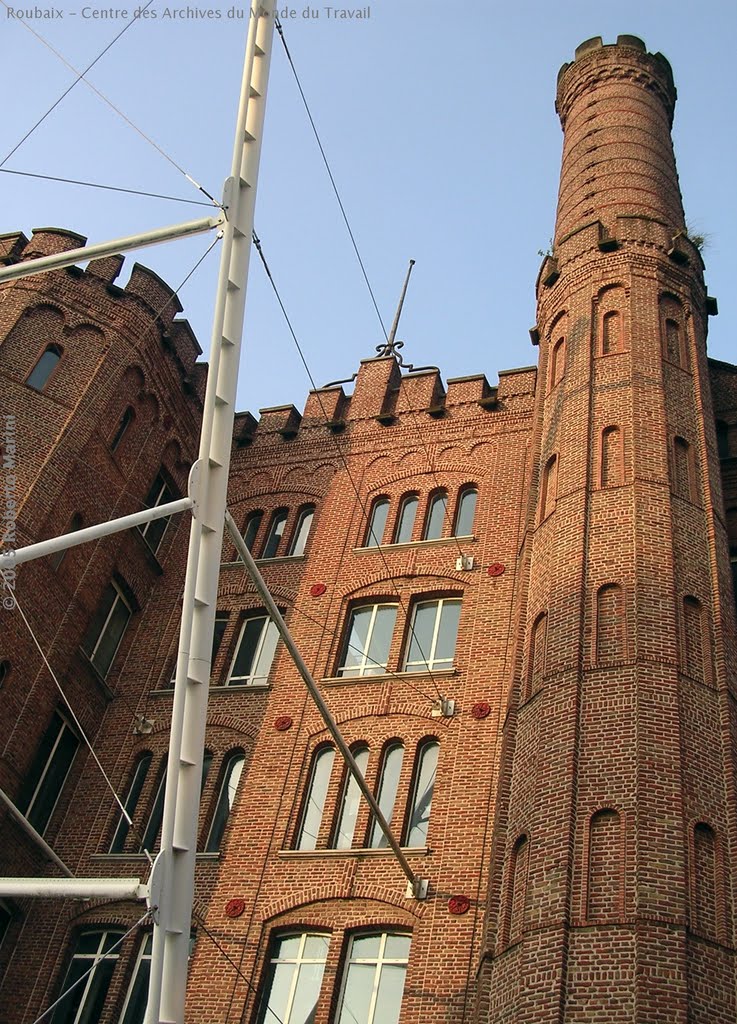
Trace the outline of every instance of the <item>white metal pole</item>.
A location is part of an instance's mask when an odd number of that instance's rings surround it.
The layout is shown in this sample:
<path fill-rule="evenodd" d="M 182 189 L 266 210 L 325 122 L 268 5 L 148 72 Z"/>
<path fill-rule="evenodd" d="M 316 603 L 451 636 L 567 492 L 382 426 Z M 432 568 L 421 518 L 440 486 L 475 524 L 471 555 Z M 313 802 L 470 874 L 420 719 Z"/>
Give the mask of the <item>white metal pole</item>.
<path fill-rule="evenodd" d="M 193 508 L 193 501 L 190 496 L 122 517 L 45 540 L 14 550 L 0 553 L 0 571 L 42 557 L 137 526 Z"/>
<path fill-rule="evenodd" d="M 322 696 L 309 669 L 301 655 L 267 586 L 230 513 L 225 511 L 226 526 L 251 579 L 310 693 L 351 774 L 368 804 L 381 830 L 408 880 L 412 896 L 423 899 L 427 892 L 427 882 L 415 876 L 404 853 L 393 834 L 389 825 L 354 758 Z"/>
<path fill-rule="evenodd" d="M 52 255 L 41 257 L 0 268 L 0 284 L 51 270 L 60 269 L 82 262 L 120 253 L 202 233 L 221 227 L 225 218 L 221 213 L 214 217 L 204 218 L 160 228 L 115 240 L 77 248 Z"/>
<path fill-rule="evenodd" d="M 149 997 L 145 1024 L 183 1024 L 193 895 L 198 816 L 213 630 L 216 605 L 241 342 L 257 180 L 274 25 L 275 0 L 252 0 L 231 171 L 226 190 L 227 219 L 224 229 L 200 447 L 201 505 L 192 523 L 183 604 L 160 853 L 152 870 L 151 888 L 161 889 L 154 925 Z"/>
<path fill-rule="evenodd" d="M 148 895 L 148 886 L 141 883 L 140 879 L 96 878 L 68 878 L 60 879 L 19 877 L 21 878 L 0 878 L 0 897 L 23 897 L 77 899 L 107 899 L 116 900 L 127 899 L 146 900 Z"/>

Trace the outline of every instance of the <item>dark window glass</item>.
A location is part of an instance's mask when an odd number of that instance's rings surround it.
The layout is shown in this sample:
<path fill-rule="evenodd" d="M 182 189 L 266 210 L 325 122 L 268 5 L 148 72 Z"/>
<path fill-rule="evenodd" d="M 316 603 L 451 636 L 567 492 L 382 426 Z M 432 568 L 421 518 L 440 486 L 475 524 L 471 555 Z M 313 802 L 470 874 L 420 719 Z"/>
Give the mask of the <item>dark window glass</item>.
<path fill-rule="evenodd" d="M 315 1018 L 316 1007 L 320 992 L 330 938 L 320 934 L 300 933 L 278 938 L 273 942 L 263 996 L 257 1018 L 257 1024 L 312 1024 Z"/>
<path fill-rule="evenodd" d="M 409 495 L 403 499 L 400 509 L 394 540 L 395 543 L 403 543 L 410 542 L 412 538 L 414 525 L 418 506 L 418 497 L 415 495 Z"/>
<path fill-rule="evenodd" d="M 723 421 L 717 420 L 716 425 L 717 448 L 719 458 L 722 459 L 728 458 L 730 454 L 729 433 L 729 425 Z"/>
<path fill-rule="evenodd" d="M 92 663 L 102 676 L 107 675 L 129 622 L 132 611 L 118 584 L 113 581 L 107 588 L 82 644 L 83 649 L 89 657 Z"/>
<path fill-rule="evenodd" d="M 46 349 L 37 362 L 26 381 L 27 385 L 38 391 L 43 391 L 53 371 L 60 360 L 62 351 L 58 346 L 52 345 Z"/>
<path fill-rule="evenodd" d="M 64 549 L 54 553 L 49 556 L 49 564 L 53 570 L 57 570 L 64 559 L 69 549 Z M 74 532 L 82 528 L 82 518 L 79 513 L 75 513 L 64 532 L 64 536 Z"/>
<path fill-rule="evenodd" d="M 276 557 L 284 531 L 288 516 L 288 509 L 279 509 L 274 514 L 271 521 L 267 537 L 261 557 L 265 559 Z"/>
<path fill-rule="evenodd" d="M 304 554 L 305 549 L 312 525 L 315 510 L 315 506 L 308 506 L 300 511 L 296 527 L 289 554 L 293 556 L 298 556 Z"/>
<path fill-rule="evenodd" d="M 473 534 L 473 527 L 478 494 L 475 488 L 470 487 L 465 489 L 461 492 L 459 500 L 454 533 L 458 536 L 469 536 Z"/>
<path fill-rule="evenodd" d="M 167 772 L 167 755 L 164 759 L 164 768 L 158 785 L 149 817 L 142 839 L 140 850 L 152 851 L 159 845 L 163 817 Z M 212 752 L 205 750 L 203 757 L 200 792 L 201 796 L 213 758 Z"/>
<path fill-rule="evenodd" d="M 377 802 L 387 822 L 391 826 L 399 783 L 404 753 L 403 743 L 396 742 L 389 745 L 385 750 L 379 775 L 377 795 Z M 373 848 L 383 848 L 388 846 L 387 840 L 377 823 L 374 819 L 370 833 L 369 845 Z"/>
<path fill-rule="evenodd" d="M 340 811 L 332 846 L 337 849 L 349 849 L 352 845 L 356 821 L 360 804 L 361 794 L 357 783 L 353 776 L 346 768 L 343 789 L 340 804 Z M 355 748 L 352 752 L 361 774 L 365 776 L 366 769 L 369 757 L 369 751 L 367 747 L 363 746 Z"/>
<path fill-rule="evenodd" d="M 414 774 L 409 817 L 406 830 L 406 846 L 425 846 L 427 840 L 438 758 L 439 744 L 433 740 L 424 742 L 419 749 Z"/>
<path fill-rule="evenodd" d="M 79 982 L 61 1001 L 56 1008 L 51 1019 L 51 1024 L 97 1024 L 101 1017 L 110 982 L 118 957 L 118 949 L 112 949 L 120 940 L 123 933 L 118 931 L 87 931 L 80 934 L 72 959 L 61 987 L 61 992 L 67 992 L 75 982 Z M 104 959 L 94 960 L 103 954 L 107 954 Z M 89 971 L 85 979 L 79 980 Z"/>
<path fill-rule="evenodd" d="M 37 831 L 43 834 L 55 807 L 79 746 L 78 736 L 63 714 L 56 711 L 37 751 L 36 756 L 23 786 L 18 802 L 19 808 Z"/>
<path fill-rule="evenodd" d="M 175 496 L 162 474 L 158 474 L 153 483 L 145 500 L 145 507 L 151 509 L 175 500 Z M 148 522 L 138 529 L 153 553 L 157 551 L 171 518 L 169 516 Z"/>
<path fill-rule="evenodd" d="M 134 972 L 129 985 L 123 1009 L 121 1024 L 144 1024 L 145 1015 L 148 999 L 148 989 L 150 976 L 152 945 L 152 936 L 149 932 L 144 937 L 139 947 Z"/>
<path fill-rule="evenodd" d="M 397 608 L 396 604 L 373 604 L 355 608 L 351 614 L 346 645 L 338 675 L 347 676 L 359 676 L 385 673 L 396 618 Z"/>
<path fill-rule="evenodd" d="M 11 667 L 11 662 L 7 659 L 3 659 L 0 663 L 0 687 L 3 685 L 9 674 Z"/>
<path fill-rule="evenodd" d="M 133 773 L 124 803 L 125 809 L 129 817 L 133 817 L 137 808 L 138 803 L 152 760 L 152 755 L 149 751 L 139 758 Z M 130 830 L 130 826 L 126 818 L 121 813 L 110 848 L 110 853 L 119 853 L 123 851 L 126 839 Z"/>
<path fill-rule="evenodd" d="M 384 497 L 375 500 L 372 506 L 370 518 L 365 540 L 365 546 L 370 547 L 379 546 L 382 542 L 388 516 L 389 508 L 389 500 Z"/>
<path fill-rule="evenodd" d="M 216 807 L 205 847 L 205 852 L 214 852 L 219 851 L 223 836 L 236 796 L 246 757 L 241 753 L 237 753 L 230 756 L 227 760 Z"/>
<path fill-rule="evenodd" d="M 272 665 L 279 636 L 276 626 L 268 615 L 258 615 L 247 618 L 242 625 L 235 656 L 228 677 L 228 685 L 249 685 L 266 683 Z"/>
<path fill-rule="evenodd" d="M 0 949 L 8 931 L 14 915 L 9 905 L 4 900 L 0 900 Z"/>
<path fill-rule="evenodd" d="M 444 492 L 439 492 L 431 497 L 425 522 L 424 539 L 429 540 L 442 538 L 443 526 L 447 508 L 447 494 Z"/>
<path fill-rule="evenodd" d="M 263 512 L 258 510 L 249 514 L 246 521 L 243 533 L 244 542 L 249 551 L 253 552 L 253 546 L 263 519 Z"/>
<path fill-rule="evenodd" d="M 116 430 L 110 442 L 110 451 L 113 452 L 118 448 L 122 441 L 127 430 L 134 418 L 134 411 L 132 407 L 128 406 L 123 413 Z"/>
<path fill-rule="evenodd" d="M 343 987 L 340 1000 L 338 1024 L 398 1024 L 400 1013 L 411 940 L 409 936 L 385 934 L 362 935 L 352 938 L 345 968 Z"/>
<path fill-rule="evenodd" d="M 441 599 L 433 601 L 422 602 L 415 605 L 413 612 L 408 651 L 405 663 L 405 671 L 414 672 L 452 668 L 460 617 L 461 603 L 460 599 Z"/>
<path fill-rule="evenodd" d="M 317 751 L 314 756 L 296 846 L 299 850 L 315 850 L 320 828 L 335 755 L 335 749 L 331 747 L 323 747 Z"/>

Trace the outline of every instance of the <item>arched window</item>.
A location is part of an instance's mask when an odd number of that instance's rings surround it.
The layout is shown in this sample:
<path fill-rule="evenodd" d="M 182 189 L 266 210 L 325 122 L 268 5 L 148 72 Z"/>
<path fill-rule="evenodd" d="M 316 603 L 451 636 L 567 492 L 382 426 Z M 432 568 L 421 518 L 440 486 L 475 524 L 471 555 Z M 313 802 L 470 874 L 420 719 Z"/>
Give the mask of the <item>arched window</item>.
<path fill-rule="evenodd" d="M 63 349 L 57 345 L 49 345 L 40 357 L 33 368 L 26 381 L 28 386 L 39 392 L 43 391 L 57 365 L 61 358 Z"/>
<path fill-rule="evenodd" d="M 412 494 L 406 496 L 402 499 L 394 537 L 394 543 L 406 543 L 412 540 L 414 526 L 419 499 L 417 495 Z"/>
<path fill-rule="evenodd" d="M 124 410 L 115 432 L 112 437 L 110 443 L 110 451 L 114 453 L 121 443 L 130 425 L 135 417 L 133 406 L 129 406 Z"/>
<path fill-rule="evenodd" d="M 622 434 L 618 426 L 609 426 L 603 430 L 601 440 L 601 454 L 600 487 L 620 486 L 623 481 L 623 454 Z"/>
<path fill-rule="evenodd" d="M 476 487 L 468 486 L 461 490 L 459 498 L 454 529 L 455 536 L 471 536 L 473 533 L 474 520 L 478 494 Z"/>
<path fill-rule="evenodd" d="M 311 529 L 315 511 L 315 505 L 309 505 L 304 507 L 299 511 L 291 545 L 289 551 L 290 556 L 300 556 L 304 554 L 306 545 Z"/>
<path fill-rule="evenodd" d="M 383 674 L 386 670 L 397 611 L 397 604 L 376 603 L 355 607 L 351 612 L 345 644 L 337 674 L 341 676 L 358 676 Z"/>
<path fill-rule="evenodd" d="M 405 846 L 425 846 L 427 841 L 440 744 L 435 739 L 429 739 L 419 745 L 414 768 L 408 818 L 405 830 Z"/>
<path fill-rule="evenodd" d="M 665 345 L 666 357 L 668 361 L 680 366 L 684 366 L 683 353 L 683 349 L 680 324 L 675 320 L 669 318 L 665 320 Z"/>
<path fill-rule="evenodd" d="M 603 355 L 613 354 L 622 350 L 622 341 L 621 318 L 619 311 L 612 310 L 604 314 L 602 321 L 602 346 L 601 350 Z"/>
<path fill-rule="evenodd" d="M 272 517 L 261 558 L 266 559 L 276 557 L 284 531 L 288 516 L 288 509 L 284 508 L 280 508 L 275 511 Z"/>
<path fill-rule="evenodd" d="M 425 672 L 453 668 L 456 643 L 461 611 L 461 600 L 456 598 L 445 598 L 415 603 L 413 609 L 404 668 L 405 672 Z"/>
<path fill-rule="evenodd" d="M 327 935 L 302 932 L 277 937 L 272 941 L 267 975 L 264 984 L 263 993 L 256 1020 L 257 1024 L 308 1024 L 314 1020 L 316 1007 L 320 992 L 330 939 Z"/>
<path fill-rule="evenodd" d="M 49 556 L 49 562 L 50 566 L 54 571 L 58 569 L 65 557 L 69 549 L 66 548 L 56 552 Z M 82 528 L 82 517 L 79 513 L 75 513 L 64 531 L 64 536 L 77 531 Z"/>
<path fill-rule="evenodd" d="M 318 749 L 314 755 L 303 807 L 296 845 L 298 850 L 312 850 L 316 848 L 336 750 L 329 745 Z"/>
<path fill-rule="evenodd" d="M 145 751 L 139 758 L 135 766 L 128 788 L 124 803 L 127 815 L 132 819 L 136 811 L 152 760 L 153 754 L 149 751 Z M 125 816 L 121 813 L 109 850 L 111 854 L 123 852 L 125 844 L 130 828 L 128 821 Z"/>
<path fill-rule="evenodd" d="M 566 341 L 565 337 L 560 337 L 555 343 L 552 349 L 551 358 L 551 373 L 550 377 L 552 389 L 562 380 L 565 372 L 566 354 Z"/>
<path fill-rule="evenodd" d="M 165 754 L 162 760 L 162 767 L 155 793 L 138 852 L 146 851 L 151 852 L 158 846 L 163 819 L 164 804 L 166 785 L 168 755 Z M 200 798 L 213 760 L 213 753 L 205 749 L 203 756 L 202 770 L 200 784 Z"/>
<path fill-rule="evenodd" d="M 220 848 L 224 832 L 234 804 L 245 761 L 245 756 L 242 751 L 231 753 L 226 759 L 217 802 L 205 846 L 205 852 L 217 852 Z"/>
<path fill-rule="evenodd" d="M 554 510 L 556 506 L 557 495 L 558 462 L 557 455 L 553 454 L 548 460 L 543 470 L 541 488 L 541 517 L 544 521 Z"/>
<path fill-rule="evenodd" d="M 594 814 L 590 821 L 587 902 L 587 919 L 604 919 L 613 917 L 622 912 L 622 845 L 621 822 L 619 813 L 612 809 L 602 809 Z"/>
<path fill-rule="evenodd" d="M 243 533 L 244 542 L 249 551 L 253 552 L 253 547 L 263 519 L 264 514 L 262 510 L 255 510 L 248 514 L 245 523 Z"/>
<path fill-rule="evenodd" d="M 537 616 L 532 628 L 528 662 L 528 685 L 527 689 L 529 697 L 534 696 L 543 686 L 546 663 L 547 629 L 547 613 L 543 612 Z"/>
<path fill-rule="evenodd" d="M 272 665 L 279 636 L 276 625 L 266 613 L 248 616 L 243 622 L 227 681 L 228 685 L 250 686 L 260 684 L 266 684 Z"/>
<path fill-rule="evenodd" d="M 391 825 L 399 783 L 404 753 L 404 745 L 398 741 L 394 741 L 385 748 L 379 773 L 377 788 L 377 802 L 387 822 Z M 373 819 L 370 831 L 369 846 L 373 848 L 384 848 L 389 844 L 377 822 Z"/>
<path fill-rule="evenodd" d="M 337 1024 L 396 1024 L 400 1018 L 405 978 L 411 942 L 410 935 L 392 934 L 369 934 L 361 933 L 351 939 L 344 971 Z M 299 1021 L 310 1021 L 314 1017 L 301 1017 Z"/>
<path fill-rule="evenodd" d="M 346 768 L 338 818 L 332 843 L 332 847 L 336 849 L 350 849 L 352 845 L 356 822 L 360 805 L 361 793 L 358 784 L 350 771 Z M 369 750 L 366 745 L 354 746 L 351 752 L 361 773 L 365 776 L 369 758 Z"/>
<path fill-rule="evenodd" d="M 597 593 L 596 622 L 596 658 L 599 662 L 624 660 L 626 656 L 626 609 L 623 589 L 619 584 L 611 583 L 600 587 Z"/>
<path fill-rule="evenodd" d="M 370 547 L 378 546 L 382 543 L 389 511 L 389 500 L 385 495 L 374 500 L 372 505 L 366 534 L 363 546 Z"/>
<path fill-rule="evenodd" d="M 442 537 L 444 520 L 447 508 L 447 492 L 443 490 L 435 493 L 430 497 L 424 526 L 423 539 L 427 540 L 438 539 Z"/>
<path fill-rule="evenodd" d="M 61 987 L 61 992 L 66 993 L 56 1006 L 53 1018 L 54 1024 L 80 1024 L 100 1020 L 113 973 L 119 956 L 118 945 L 124 933 L 121 929 L 88 930 L 79 933 L 71 960 Z"/>

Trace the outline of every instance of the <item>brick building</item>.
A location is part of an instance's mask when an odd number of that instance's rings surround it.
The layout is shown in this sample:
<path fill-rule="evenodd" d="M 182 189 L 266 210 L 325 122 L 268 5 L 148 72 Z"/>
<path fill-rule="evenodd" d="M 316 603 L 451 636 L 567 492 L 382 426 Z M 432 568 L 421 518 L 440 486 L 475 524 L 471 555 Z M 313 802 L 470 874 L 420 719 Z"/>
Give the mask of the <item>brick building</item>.
<path fill-rule="evenodd" d="M 503 1022 L 733 1022 L 737 1017 L 735 986 L 735 608 L 730 550 L 737 551 L 737 367 L 706 359 L 707 316 L 717 308 L 705 290 L 700 250 L 686 232 L 670 138 L 675 93 L 669 64 L 631 35 L 608 47 L 591 39 L 559 73 L 557 100 L 565 148 L 554 246 L 537 279 L 539 366 L 500 372 L 495 388 L 480 374 L 443 382 L 436 368 L 410 370 L 391 352 L 362 362 L 349 395 L 340 383 L 310 393 L 302 413 L 287 405 L 236 418 L 228 504 L 313 674 L 417 874 L 430 881 L 427 900 L 407 899 L 403 873 L 372 822 L 229 542 L 224 543 L 203 778 L 187 1017 L 198 1024 Z M 0 654 L 0 785 L 76 875 L 144 877 L 158 840 L 188 523 L 180 516 L 22 566 L 15 582 L 18 601 L 66 696 L 60 694 L 18 610 L 3 612 Z M 205 368 L 175 296 L 153 273 L 136 264 L 125 289 L 114 285 L 123 260 L 116 257 L 0 289 L 0 397 L 7 465 L 18 507 L 15 547 L 184 494 L 200 416 Z M 0 904 L 0 1024 L 31 1024 L 103 950 L 114 950 L 49 1018 L 56 1024 L 141 1024 L 151 935 L 134 903 L 4 900 Z M 7 814 L 0 853 L 3 876 L 57 873 Z M 5 262 L 74 248 L 78 235 L 45 229 L 0 238 Z M 134 821 L 128 828 L 80 735 L 84 729 Z"/>

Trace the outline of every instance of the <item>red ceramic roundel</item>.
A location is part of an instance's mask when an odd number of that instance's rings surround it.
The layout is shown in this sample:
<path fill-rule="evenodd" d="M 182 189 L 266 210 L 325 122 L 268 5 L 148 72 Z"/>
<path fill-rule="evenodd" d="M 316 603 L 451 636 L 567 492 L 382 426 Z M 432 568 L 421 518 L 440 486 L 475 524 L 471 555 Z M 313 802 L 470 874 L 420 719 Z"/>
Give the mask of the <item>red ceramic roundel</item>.
<path fill-rule="evenodd" d="M 483 702 L 478 702 L 473 705 L 471 711 L 471 715 L 473 718 L 478 720 L 483 719 L 489 716 L 491 710 L 491 706 L 488 702 L 482 701 Z"/>
<path fill-rule="evenodd" d="M 500 563 L 494 563 L 489 565 L 487 571 L 488 575 L 492 577 L 496 577 L 500 576 L 505 572 L 505 568 L 504 564 Z"/>
<path fill-rule="evenodd" d="M 324 583 L 317 583 L 312 585 L 310 589 L 310 595 L 313 597 L 317 597 L 321 596 L 326 592 L 327 588 Z"/>
<path fill-rule="evenodd" d="M 228 901 L 225 906 L 225 915 L 229 918 L 235 918 L 239 917 L 244 913 L 246 906 L 245 900 L 241 898 L 233 898 Z"/>
<path fill-rule="evenodd" d="M 451 914 L 456 915 L 461 915 L 467 913 L 470 908 L 471 902 L 467 896 L 463 895 L 455 895 L 448 900 L 448 909 Z"/>
<path fill-rule="evenodd" d="M 274 728 L 278 731 L 287 731 L 293 724 L 293 719 L 287 715 L 277 716 L 274 722 Z"/>

